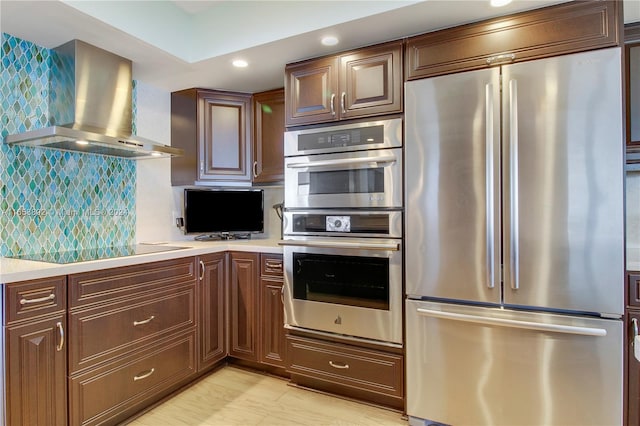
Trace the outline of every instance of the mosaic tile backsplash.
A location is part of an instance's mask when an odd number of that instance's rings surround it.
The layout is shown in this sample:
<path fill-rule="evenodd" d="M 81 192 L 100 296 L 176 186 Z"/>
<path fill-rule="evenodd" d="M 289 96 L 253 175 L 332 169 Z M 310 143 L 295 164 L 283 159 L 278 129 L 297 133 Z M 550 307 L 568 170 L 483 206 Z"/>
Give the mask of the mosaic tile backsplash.
<path fill-rule="evenodd" d="M 0 144 L 0 255 L 5 256 L 128 245 L 135 243 L 135 208 L 136 164 L 134 160 L 52 150 L 43 148 L 17 147 Z M 51 55 L 49 50 L 2 32 L 0 59 L 0 136 L 48 126 L 50 122 L 48 77 L 51 66 Z"/>

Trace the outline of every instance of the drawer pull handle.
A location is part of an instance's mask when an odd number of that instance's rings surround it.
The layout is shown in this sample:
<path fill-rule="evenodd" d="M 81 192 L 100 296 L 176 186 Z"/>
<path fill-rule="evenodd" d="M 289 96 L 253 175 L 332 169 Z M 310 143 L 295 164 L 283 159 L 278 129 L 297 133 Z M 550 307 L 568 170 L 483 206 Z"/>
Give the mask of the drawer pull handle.
<path fill-rule="evenodd" d="M 205 265 L 203 261 L 200 261 L 199 263 L 200 269 L 200 274 L 199 279 L 201 282 L 204 278 L 205 272 Z"/>
<path fill-rule="evenodd" d="M 141 380 L 147 378 L 152 375 L 155 371 L 155 368 L 151 368 L 151 369 L 144 373 L 134 376 L 133 380 L 136 381 Z"/>
<path fill-rule="evenodd" d="M 155 317 L 153 315 L 148 318 L 144 320 L 140 321 L 134 321 L 133 324 L 135 326 L 146 324 L 152 321 Z"/>
<path fill-rule="evenodd" d="M 53 293 L 49 295 L 44 297 L 33 299 L 29 299 L 23 298 L 20 300 L 20 304 L 23 305 L 28 304 L 45 302 L 50 300 L 54 300 L 55 298 L 55 293 L 54 295 Z"/>
<path fill-rule="evenodd" d="M 58 351 L 62 351 L 64 344 L 65 339 L 63 326 L 61 322 L 56 322 L 56 326 L 58 330 L 60 338 L 59 343 L 56 347 L 57 352 Z"/>
<path fill-rule="evenodd" d="M 267 268 L 272 269 L 278 269 L 278 270 L 282 269 L 282 263 L 280 262 L 266 262 L 265 264 Z"/>
<path fill-rule="evenodd" d="M 348 364 L 334 363 L 333 361 L 329 361 L 329 364 L 333 367 L 339 369 L 348 369 L 349 367 L 349 365 Z"/>

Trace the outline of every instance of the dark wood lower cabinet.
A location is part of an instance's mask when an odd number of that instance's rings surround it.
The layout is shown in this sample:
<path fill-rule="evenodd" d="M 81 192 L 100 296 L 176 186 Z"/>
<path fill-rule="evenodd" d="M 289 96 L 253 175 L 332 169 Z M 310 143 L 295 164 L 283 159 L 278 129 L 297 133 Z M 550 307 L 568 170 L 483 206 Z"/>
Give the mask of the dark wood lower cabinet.
<path fill-rule="evenodd" d="M 66 277 L 62 276 L 0 285 L 2 307 L 0 319 L 3 327 L 2 348 L 3 352 L 0 356 L 0 365 L 3 369 L 3 384 L 0 384 L 0 424 L 11 425 L 64 425 L 67 421 L 67 362 Z"/>
<path fill-rule="evenodd" d="M 66 348 L 60 334 L 61 330 L 66 330 L 65 314 L 51 317 L 5 328 L 5 341 L 7 353 L 6 367 L 6 425 L 65 425 L 67 420 L 67 395 L 66 382 L 67 370 L 66 365 L 67 359 Z"/>
<path fill-rule="evenodd" d="M 9 425 L 89 425 L 121 423 L 228 360 L 279 375 L 290 374 L 294 383 L 399 409 L 403 408 L 403 350 L 379 348 L 375 345 L 356 345 L 287 334 L 284 327 L 282 255 L 246 252 L 224 252 L 96 271 L 2 286 L 5 362 L 4 413 L 0 404 L 0 422 Z"/>
<path fill-rule="evenodd" d="M 197 372 L 197 279 L 196 258 L 184 258 L 84 273 L 69 275 L 69 376 L 68 381 L 69 403 L 69 425 L 115 424 L 124 420 L 191 380 Z"/>
<path fill-rule="evenodd" d="M 275 367 L 286 367 L 286 338 L 284 324 L 284 309 L 282 297 L 283 281 L 283 260 L 281 254 L 261 254 L 260 300 L 260 362 Z"/>
<path fill-rule="evenodd" d="M 293 383 L 353 398 L 386 406 L 400 410 L 404 410 L 404 357 L 401 349 L 366 346 L 327 340 L 311 337 L 304 337 L 291 334 L 287 336 L 287 351 L 288 361 L 287 372 L 291 374 L 291 379 Z"/>
<path fill-rule="evenodd" d="M 226 357 L 227 353 L 226 340 L 226 306 L 227 254 L 223 252 L 200 256 L 198 262 L 200 268 L 198 281 L 199 291 L 199 342 L 198 371 L 202 371 L 215 365 Z"/>
<path fill-rule="evenodd" d="M 126 419 L 148 405 L 156 401 L 186 382 L 196 372 L 195 351 L 196 338 L 194 329 L 191 333 L 177 335 L 140 349 L 135 353 L 111 363 L 72 377 L 69 381 L 70 425 L 80 425 L 115 424 Z"/>
<path fill-rule="evenodd" d="M 259 253 L 230 252 L 229 257 L 230 270 L 229 279 L 229 310 L 230 318 L 229 331 L 230 335 L 229 342 L 229 356 L 249 361 L 258 361 L 257 332 L 258 328 L 257 297 L 258 293 Z"/>

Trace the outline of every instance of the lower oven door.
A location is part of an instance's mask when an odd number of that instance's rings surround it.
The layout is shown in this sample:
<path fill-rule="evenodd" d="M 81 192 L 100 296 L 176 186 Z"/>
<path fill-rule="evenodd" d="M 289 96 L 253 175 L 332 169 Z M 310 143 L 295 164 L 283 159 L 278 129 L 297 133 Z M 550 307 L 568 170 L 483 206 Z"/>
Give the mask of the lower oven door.
<path fill-rule="evenodd" d="M 285 275 L 284 295 L 285 309 L 285 325 L 398 344 L 402 344 L 402 261 L 401 240 L 386 239 L 314 238 L 306 238 L 283 240 Z"/>

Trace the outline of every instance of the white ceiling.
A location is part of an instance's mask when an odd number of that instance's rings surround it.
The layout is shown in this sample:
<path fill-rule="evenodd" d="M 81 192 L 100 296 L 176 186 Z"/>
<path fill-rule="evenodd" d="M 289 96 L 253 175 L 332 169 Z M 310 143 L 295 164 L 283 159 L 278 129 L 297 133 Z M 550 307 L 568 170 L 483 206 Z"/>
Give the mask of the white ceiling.
<path fill-rule="evenodd" d="M 201 87 L 239 91 L 256 92 L 284 86 L 284 64 L 291 62 L 488 18 L 563 2 L 563 0 L 515 0 L 510 5 L 498 9 L 490 7 L 487 0 L 359 0 L 345 1 L 323 0 L 291 0 L 277 1 L 213 0 L 187 1 L 149 0 L 144 1 L 58 0 L 35 1 L 23 0 L 0 0 L 0 30 L 48 48 L 54 47 L 73 39 L 79 39 L 131 59 L 134 65 L 134 78 L 169 91 L 192 87 Z M 640 0 L 625 0 L 625 22 L 640 21 Z M 318 42 L 326 34 L 337 35 L 341 41 L 337 46 L 325 47 Z M 236 69 L 231 66 L 231 60 L 244 57 L 250 64 L 248 68 Z"/>

